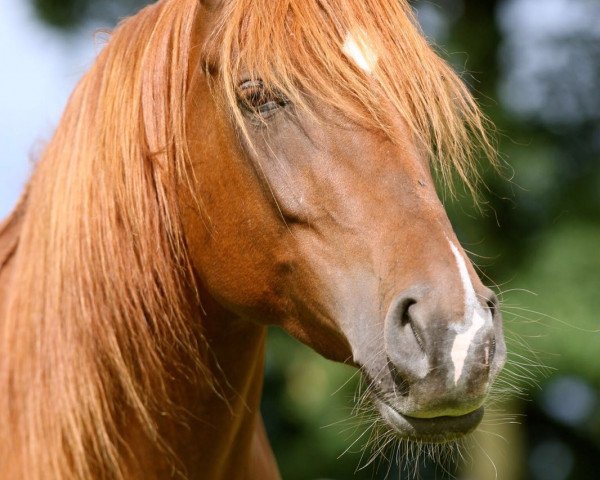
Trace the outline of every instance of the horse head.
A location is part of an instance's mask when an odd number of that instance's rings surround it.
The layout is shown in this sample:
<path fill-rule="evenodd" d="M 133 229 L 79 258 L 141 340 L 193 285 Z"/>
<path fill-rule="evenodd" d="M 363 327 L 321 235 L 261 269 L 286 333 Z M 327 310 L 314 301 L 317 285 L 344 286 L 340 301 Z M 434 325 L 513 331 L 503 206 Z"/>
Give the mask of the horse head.
<path fill-rule="evenodd" d="M 242 318 L 262 324 L 277 325 L 328 358 L 358 366 L 369 381 L 371 397 L 384 422 L 400 435 L 428 441 L 446 441 L 472 431 L 482 418 L 484 400 L 506 357 L 498 300 L 491 290 L 484 287 L 457 239 L 437 193 L 432 171 L 432 153 L 460 170 L 467 163 L 468 127 L 481 135 L 480 115 L 459 79 L 438 59 L 417 32 L 408 9 L 386 4 L 377 15 L 366 5 L 341 5 L 334 11 L 288 2 L 282 13 L 261 1 L 246 7 L 237 2 L 230 8 L 213 7 L 199 22 L 195 44 L 200 45 L 191 64 L 186 126 L 194 187 L 182 202 L 194 206 L 193 196 L 202 200 L 202 209 L 187 208 L 184 223 L 193 263 L 210 295 Z M 402 34 L 389 37 L 392 22 L 399 21 Z"/>

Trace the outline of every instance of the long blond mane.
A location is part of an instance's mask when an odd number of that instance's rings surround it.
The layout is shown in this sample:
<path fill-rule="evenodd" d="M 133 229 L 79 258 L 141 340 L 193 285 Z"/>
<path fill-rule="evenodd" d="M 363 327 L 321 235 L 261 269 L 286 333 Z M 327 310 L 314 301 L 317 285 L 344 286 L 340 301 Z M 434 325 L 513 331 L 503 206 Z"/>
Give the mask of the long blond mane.
<path fill-rule="evenodd" d="M 14 271 L 0 326 L 0 411 L 6 412 L 0 425 L 0 466 L 21 461 L 19 471 L 28 478 L 123 478 L 124 447 L 120 431 L 125 421 L 139 425 L 152 440 L 160 441 L 153 414 L 169 406 L 168 380 L 173 363 L 202 364 L 186 296 L 192 281 L 177 205 L 177 189 L 186 183 L 186 96 L 193 25 L 200 8 L 197 0 L 162 0 L 119 25 L 94 65 L 75 90 L 57 130 L 39 162 L 24 200 L 26 209 L 13 259 Z M 242 72 L 251 72 L 307 110 L 307 94 L 393 136 L 390 115 L 399 115 L 445 178 L 455 172 L 472 186 L 476 146 L 493 151 L 485 133 L 485 121 L 461 80 L 430 48 L 416 26 L 409 4 L 403 0 L 227 0 L 208 48 L 216 49 L 220 60 L 219 79 L 234 121 L 243 122 L 237 111 L 236 86 Z M 379 59 L 371 80 L 345 57 L 340 47 L 351 30 L 368 38 Z M 122 419 L 121 404 L 134 418 Z"/>
<path fill-rule="evenodd" d="M 191 33 L 197 6 L 194 0 L 165 1 L 148 8 L 121 25 L 72 96 L 55 135 L 47 147 L 30 182 L 27 207 L 15 256 L 11 293 L 2 316 L 0 368 L 0 411 L 9 413 L 0 424 L 2 465 L 22 461 L 21 474 L 33 479 L 52 478 L 121 478 L 124 473 L 120 464 L 125 448 L 120 441 L 124 423 L 141 426 L 149 437 L 159 440 L 153 414 L 167 399 L 168 364 L 174 359 L 197 351 L 184 296 L 189 270 L 174 198 L 185 154 L 184 118 Z"/>

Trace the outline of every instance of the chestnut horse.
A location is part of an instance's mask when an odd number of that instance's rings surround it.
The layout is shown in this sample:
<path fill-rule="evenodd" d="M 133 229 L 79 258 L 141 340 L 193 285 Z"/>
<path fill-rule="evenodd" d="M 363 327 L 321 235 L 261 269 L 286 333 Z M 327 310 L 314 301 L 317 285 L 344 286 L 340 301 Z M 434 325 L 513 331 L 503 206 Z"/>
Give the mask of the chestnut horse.
<path fill-rule="evenodd" d="M 475 153 L 491 150 L 484 119 L 463 83 L 426 43 L 405 0 L 162 0 L 122 23 L 72 95 L 57 131 L 43 152 L 21 201 L 0 230 L 0 477 L 4 479 L 271 479 L 279 476 L 259 413 L 266 327 L 277 324 L 327 358 L 357 366 L 369 381 L 373 410 L 394 436 L 425 442 L 445 442 L 466 435 L 479 424 L 490 385 L 504 363 L 506 352 L 496 296 L 482 285 L 456 237 L 436 193 L 433 171 L 447 184 L 457 175 L 469 186 L 476 185 Z"/>

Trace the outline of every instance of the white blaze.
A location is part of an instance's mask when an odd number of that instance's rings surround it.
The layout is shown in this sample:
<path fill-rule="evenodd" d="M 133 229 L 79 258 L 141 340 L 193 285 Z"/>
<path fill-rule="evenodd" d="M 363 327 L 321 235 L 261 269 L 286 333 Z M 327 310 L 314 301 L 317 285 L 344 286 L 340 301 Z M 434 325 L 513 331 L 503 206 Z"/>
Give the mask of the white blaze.
<path fill-rule="evenodd" d="M 364 35 L 359 31 L 352 33 L 348 33 L 344 42 L 342 49 L 345 54 L 356 63 L 357 66 L 368 73 L 372 73 L 373 70 L 378 61 L 378 57 L 374 50 L 372 49 Z"/>
<path fill-rule="evenodd" d="M 457 247 L 448 239 L 453 254 L 455 258 L 460 275 L 465 295 L 464 306 L 465 323 L 466 329 L 456 335 L 451 352 L 451 358 L 454 365 L 454 382 L 457 383 L 462 373 L 466 357 L 470 346 L 476 334 L 485 324 L 488 319 L 491 323 L 491 313 L 487 310 L 483 308 L 477 299 L 466 264 L 463 257 Z"/>

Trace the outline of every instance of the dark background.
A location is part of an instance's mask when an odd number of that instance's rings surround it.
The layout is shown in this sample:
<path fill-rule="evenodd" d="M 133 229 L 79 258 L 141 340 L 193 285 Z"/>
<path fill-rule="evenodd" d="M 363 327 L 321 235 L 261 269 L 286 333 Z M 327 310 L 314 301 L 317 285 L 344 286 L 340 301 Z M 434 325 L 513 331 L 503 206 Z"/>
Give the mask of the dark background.
<path fill-rule="evenodd" d="M 439 0 L 413 2 L 424 30 L 467 81 L 498 129 L 499 150 L 506 163 L 503 176 L 487 174 L 483 213 L 474 210 L 468 197 L 444 200 L 460 238 L 490 286 L 493 278 L 502 301 L 511 358 L 486 420 L 478 433 L 463 449 L 466 461 L 448 462 L 443 469 L 426 460 L 418 463 L 420 478 L 496 479 L 505 480 L 532 479 L 540 480 L 597 479 L 600 474 L 600 68 L 600 0 Z M 352 409 L 357 380 L 351 369 L 325 361 L 278 330 L 270 333 L 263 411 L 269 434 L 285 479 L 409 478 L 415 469 L 399 471 L 385 462 L 357 470 L 371 455 L 360 456 L 368 434 L 350 446 L 364 430 Z M 146 3 L 138 0 L 32 0 L 38 19 L 67 35 L 90 24 L 114 25 L 115 21 Z"/>

